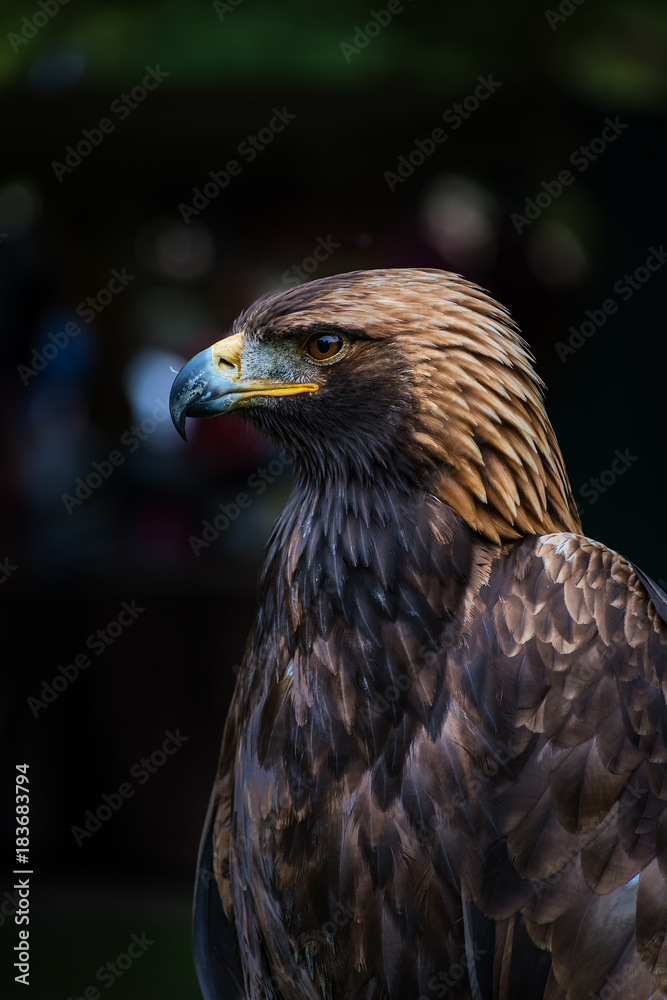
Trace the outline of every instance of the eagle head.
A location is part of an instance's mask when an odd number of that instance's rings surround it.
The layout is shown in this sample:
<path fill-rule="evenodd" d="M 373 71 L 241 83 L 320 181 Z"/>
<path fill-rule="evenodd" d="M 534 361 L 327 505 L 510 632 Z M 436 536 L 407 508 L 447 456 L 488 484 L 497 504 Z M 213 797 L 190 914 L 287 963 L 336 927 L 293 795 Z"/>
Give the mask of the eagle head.
<path fill-rule="evenodd" d="M 561 453 L 543 405 L 542 383 L 531 365 L 532 357 L 507 311 L 480 288 L 457 275 L 439 270 L 414 268 L 359 271 L 321 279 L 261 298 L 235 320 L 229 336 L 194 356 L 178 373 L 170 393 L 172 421 L 183 438 L 186 416 L 205 417 L 238 410 L 291 456 L 297 473 L 328 488 L 343 491 L 348 480 L 386 482 L 426 491 L 450 506 L 470 528 L 496 544 L 528 534 L 581 530 Z"/>

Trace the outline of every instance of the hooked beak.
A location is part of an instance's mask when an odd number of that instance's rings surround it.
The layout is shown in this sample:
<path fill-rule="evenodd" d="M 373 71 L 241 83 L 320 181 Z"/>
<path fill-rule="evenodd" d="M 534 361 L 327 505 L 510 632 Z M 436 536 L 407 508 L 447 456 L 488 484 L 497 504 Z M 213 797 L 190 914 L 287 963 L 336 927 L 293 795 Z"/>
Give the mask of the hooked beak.
<path fill-rule="evenodd" d="M 241 379 L 241 367 L 244 339 L 243 334 L 237 334 L 220 341 L 191 358 L 178 373 L 171 388 L 169 405 L 173 423 L 180 436 L 186 441 L 185 428 L 186 417 L 210 417 L 226 413 L 245 405 L 253 405 L 246 402 L 258 396 L 270 395 L 277 396 L 317 391 L 320 386 L 314 383 L 288 383 L 273 381 L 269 379 Z"/>

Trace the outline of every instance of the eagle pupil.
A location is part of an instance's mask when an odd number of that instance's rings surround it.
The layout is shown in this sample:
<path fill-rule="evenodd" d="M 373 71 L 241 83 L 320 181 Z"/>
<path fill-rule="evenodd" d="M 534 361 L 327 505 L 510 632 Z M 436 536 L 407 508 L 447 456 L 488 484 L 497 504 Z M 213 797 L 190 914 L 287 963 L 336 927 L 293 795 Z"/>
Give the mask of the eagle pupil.
<path fill-rule="evenodd" d="M 333 357 L 340 352 L 343 346 L 343 340 L 338 334 L 316 334 L 310 338 L 306 346 L 310 356 L 316 360 L 327 360 Z"/>

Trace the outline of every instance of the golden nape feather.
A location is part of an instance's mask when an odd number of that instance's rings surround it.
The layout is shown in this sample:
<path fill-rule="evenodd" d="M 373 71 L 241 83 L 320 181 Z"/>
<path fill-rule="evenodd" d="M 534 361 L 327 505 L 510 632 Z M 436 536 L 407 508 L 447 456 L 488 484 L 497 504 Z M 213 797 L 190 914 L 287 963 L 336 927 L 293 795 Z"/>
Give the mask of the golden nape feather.
<path fill-rule="evenodd" d="M 418 439 L 423 449 L 449 465 L 436 479 L 437 495 L 449 504 L 470 526 L 493 542 L 555 531 L 579 531 L 581 527 L 561 453 L 544 408 L 541 382 L 531 366 L 532 357 L 505 309 L 459 277 L 447 293 L 447 307 L 433 317 L 427 336 L 406 343 L 406 354 L 412 361 L 421 400 Z"/>
<path fill-rule="evenodd" d="M 413 386 L 419 410 L 410 435 L 415 447 L 439 471 L 432 481 L 438 496 L 447 503 L 474 529 L 495 543 L 527 534 L 582 530 L 562 456 L 544 407 L 542 394 L 543 384 L 532 367 L 532 355 L 506 309 L 472 283 L 457 275 L 426 268 L 360 272 L 323 279 L 259 301 L 235 323 L 232 332 L 248 331 L 250 335 L 292 336 L 295 330 L 332 326 L 360 332 L 370 340 L 391 339 L 401 346 L 404 376 Z"/>
<path fill-rule="evenodd" d="M 220 764 L 202 840 L 195 904 L 194 944 L 197 968 L 205 1000 L 422 1000 L 445 996 L 450 1000 L 658 1000 L 667 991 L 667 675 L 667 597 L 625 557 L 583 536 L 563 461 L 526 345 L 503 307 L 460 276 L 428 269 L 398 269 L 337 275 L 262 298 L 238 318 L 227 337 L 194 357 L 176 377 L 169 405 L 181 434 L 187 418 L 237 411 L 285 450 L 294 463 L 294 488 L 268 543 L 260 580 L 259 606 L 225 727 Z"/>

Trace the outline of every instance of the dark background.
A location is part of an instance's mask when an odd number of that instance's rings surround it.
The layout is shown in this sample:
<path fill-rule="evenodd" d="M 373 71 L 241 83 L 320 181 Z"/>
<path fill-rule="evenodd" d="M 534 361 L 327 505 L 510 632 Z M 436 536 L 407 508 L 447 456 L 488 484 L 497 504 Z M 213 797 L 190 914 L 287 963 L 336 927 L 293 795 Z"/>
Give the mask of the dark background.
<path fill-rule="evenodd" d="M 0 314 L 2 431 L 0 437 L 0 621 L 2 629 L 2 802 L 13 801 L 14 764 L 30 763 L 32 857 L 31 933 L 32 999 L 79 997 L 89 985 L 107 993 L 95 973 L 144 931 L 153 944 L 111 987 L 119 998 L 198 998 L 190 956 L 189 907 L 197 848 L 234 674 L 253 615 L 256 576 L 263 546 L 290 485 L 286 472 L 261 494 L 247 480 L 277 456 L 234 418 L 190 424 L 188 445 L 151 412 L 167 399 L 174 367 L 224 334 L 236 314 L 263 292 L 285 286 L 285 273 L 311 256 L 320 239 L 339 244 L 311 277 L 362 268 L 424 266 L 455 270 L 479 282 L 511 309 L 535 354 L 586 532 L 629 556 L 657 581 L 667 577 L 667 542 L 664 527 L 665 267 L 625 300 L 613 287 L 667 240 L 665 201 L 667 8 L 658 3 L 563 2 L 549 17 L 540 3 L 405 4 L 376 35 L 369 6 L 342 1 L 325 6 L 306 2 L 98 3 L 71 0 L 25 41 L 16 39 L 41 6 L 5 0 L 0 17 Z M 18 992 L 9 955 L 18 935 L 11 914 L 14 820 L 4 813 L 0 902 L 0 993 Z M 186 226 L 178 208 L 233 157 L 243 170 Z M 71 830 L 128 781 L 135 793 L 79 847 Z M 284 107 L 295 117 L 252 162 L 238 154 L 238 145 Z M 392 191 L 385 176 L 437 127 L 449 137 Z M 242 491 L 253 501 L 197 556 L 190 540 Z M 116 127 L 59 181 L 52 166 L 106 116 Z M 89 324 L 75 310 L 123 268 L 134 278 Z M 490 76 L 501 85 L 454 131 L 442 115 Z M 511 220 L 566 168 L 575 180 L 527 226 Z M 610 297 L 619 309 L 562 361 L 557 347 Z M 109 107 L 157 66 L 169 75 L 122 120 Z M 188 740 L 141 785 L 133 766 L 178 729 Z M 627 128 L 582 172 L 569 159 L 617 117 Z M 142 610 L 98 657 L 86 642 L 134 601 Z M 31 702 L 80 654 L 91 662 L 50 704 Z M 82 330 L 28 377 L 35 356 L 74 320 Z M 78 503 L 74 490 L 114 452 L 123 460 Z M 610 471 L 617 450 L 630 456 L 619 476 Z"/>

